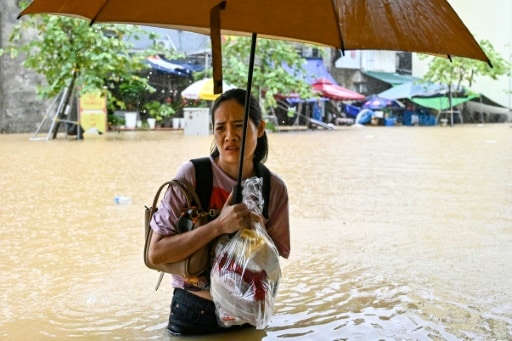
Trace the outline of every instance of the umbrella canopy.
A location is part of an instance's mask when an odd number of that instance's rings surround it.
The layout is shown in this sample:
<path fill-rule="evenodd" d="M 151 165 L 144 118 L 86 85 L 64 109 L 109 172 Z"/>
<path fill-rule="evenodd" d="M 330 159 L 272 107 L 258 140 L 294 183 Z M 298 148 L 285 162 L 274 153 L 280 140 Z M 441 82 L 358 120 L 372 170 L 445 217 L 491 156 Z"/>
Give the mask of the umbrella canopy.
<path fill-rule="evenodd" d="M 375 110 L 387 108 L 392 107 L 398 108 L 400 107 L 404 107 L 404 105 L 398 101 L 396 100 L 391 100 L 380 97 L 377 95 L 372 95 L 368 97 L 367 97 L 364 102 L 362 106 L 362 108 Z"/>
<path fill-rule="evenodd" d="M 457 14 L 446 0 L 303 0 L 299 2 L 295 0 L 281 0 L 277 2 L 273 0 L 193 0 L 181 1 L 159 0 L 34 0 L 20 15 L 39 13 L 61 14 L 85 18 L 93 22 L 126 23 L 148 25 L 178 29 L 213 35 L 212 31 L 222 28 L 222 34 L 235 35 L 257 33 L 261 37 L 301 41 L 330 46 L 344 50 L 389 50 L 419 52 L 472 58 L 489 62 L 485 54 Z M 211 29 L 213 22 L 219 21 L 220 27 Z"/>
<path fill-rule="evenodd" d="M 312 85 L 313 90 L 320 92 L 323 97 L 325 97 L 336 100 L 364 100 L 365 96 L 358 93 L 335 84 L 324 78 L 320 78 L 315 81 Z"/>
<path fill-rule="evenodd" d="M 206 78 L 195 82 L 191 84 L 181 92 L 181 96 L 186 99 L 199 100 L 197 99 L 204 100 L 215 100 L 220 94 L 214 94 L 214 82 L 212 78 Z M 223 90 L 226 91 L 236 87 L 223 81 Z"/>

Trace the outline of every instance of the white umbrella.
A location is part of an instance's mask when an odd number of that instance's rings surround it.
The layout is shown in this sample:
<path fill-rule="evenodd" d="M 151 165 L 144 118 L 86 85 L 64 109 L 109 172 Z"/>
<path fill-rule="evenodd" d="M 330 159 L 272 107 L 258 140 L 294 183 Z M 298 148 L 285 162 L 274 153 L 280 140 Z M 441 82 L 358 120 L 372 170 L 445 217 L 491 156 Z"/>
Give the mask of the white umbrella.
<path fill-rule="evenodd" d="M 181 92 L 181 96 L 186 99 L 198 100 L 215 100 L 220 94 L 214 94 L 213 83 L 213 78 L 206 78 L 195 82 L 190 85 Z M 223 91 L 227 91 L 236 87 L 224 81 L 223 82 Z"/>

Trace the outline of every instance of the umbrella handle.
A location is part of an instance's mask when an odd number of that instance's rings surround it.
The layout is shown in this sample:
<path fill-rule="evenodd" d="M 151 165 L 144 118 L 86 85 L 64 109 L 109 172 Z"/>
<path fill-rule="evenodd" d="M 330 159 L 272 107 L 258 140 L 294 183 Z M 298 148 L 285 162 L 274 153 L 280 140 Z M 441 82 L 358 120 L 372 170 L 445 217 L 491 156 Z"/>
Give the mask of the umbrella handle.
<path fill-rule="evenodd" d="M 233 190 L 233 195 L 231 203 L 231 205 L 237 204 L 242 202 L 243 198 L 242 191 L 243 191 L 243 187 L 242 186 L 237 184 L 238 185 L 233 186 L 232 192 Z"/>
<path fill-rule="evenodd" d="M 232 204 L 241 203 L 243 198 L 242 193 L 242 186 L 241 184 L 243 172 L 243 166 L 245 150 L 245 146 L 249 116 L 249 107 L 251 92 L 253 73 L 254 68 L 255 54 L 257 34 L 253 32 L 252 37 L 250 55 L 246 95 L 245 102 L 244 120 L 243 124 L 242 143 L 240 152 L 239 167 L 239 172 L 236 186 L 233 187 L 234 193 L 233 200 Z"/>

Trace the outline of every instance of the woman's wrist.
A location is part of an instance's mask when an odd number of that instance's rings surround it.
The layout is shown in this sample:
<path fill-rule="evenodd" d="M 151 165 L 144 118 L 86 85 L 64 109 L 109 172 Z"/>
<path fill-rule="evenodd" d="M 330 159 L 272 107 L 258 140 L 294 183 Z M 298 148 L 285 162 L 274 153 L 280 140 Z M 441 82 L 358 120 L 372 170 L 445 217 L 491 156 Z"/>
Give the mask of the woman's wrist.
<path fill-rule="evenodd" d="M 207 227 L 210 232 L 211 230 L 212 235 L 211 236 L 211 240 L 212 240 L 225 233 L 223 232 L 222 228 L 222 225 L 219 220 L 220 219 L 216 218 L 208 223 L 208 224 L 204 226 Z"/>

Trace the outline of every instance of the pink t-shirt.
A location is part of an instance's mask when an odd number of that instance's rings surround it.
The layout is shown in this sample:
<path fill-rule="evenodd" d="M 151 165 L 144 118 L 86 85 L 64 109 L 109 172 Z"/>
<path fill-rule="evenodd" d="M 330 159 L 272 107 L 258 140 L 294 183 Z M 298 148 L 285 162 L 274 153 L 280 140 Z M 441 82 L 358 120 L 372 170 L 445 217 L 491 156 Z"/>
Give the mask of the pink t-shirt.
<path fill-rule="evenodd" d="M 288 258 L 290 251 L 289 214 L 287 189 L 283 180 L 277 175 L 271 172 L 270 183 L 270 189 L 268 213 L 269 219 L 263 218 L 266 230 L 276 246 L 281 257 Z M 153 216 L 151 223 L 153 231 L 162 235 L 173 235 L 177 233 L 176 226 L 176 222 L 186 202 L 185 197 L 179 192 L 170 187 L 166 192 L 158 209 Z M 236 180 L 231 178 L 221 170 L 215 162 L 211 159 L 213 175 L 213 184 L 212 193 L 208 209 L 214 208 L 220 210 L 223 206 L 232 189 L 236 184 Z M 191 183 L 195 184 L 195 169 L 191 161 L 186 161 L 179 169 L 175 178 L 183 178 Z M 173 286 L 183 288 L 184 284 L 184 280 L 179 276 L 173 276 Z"/>

